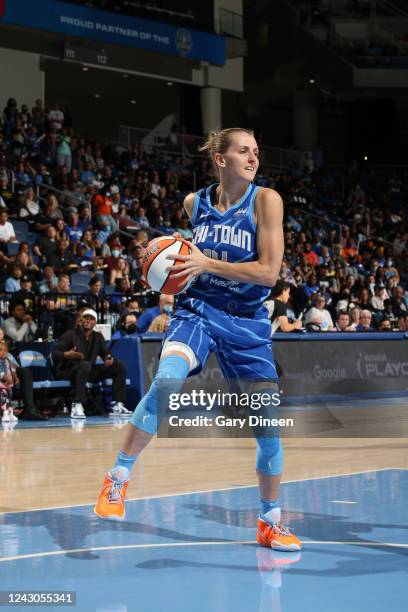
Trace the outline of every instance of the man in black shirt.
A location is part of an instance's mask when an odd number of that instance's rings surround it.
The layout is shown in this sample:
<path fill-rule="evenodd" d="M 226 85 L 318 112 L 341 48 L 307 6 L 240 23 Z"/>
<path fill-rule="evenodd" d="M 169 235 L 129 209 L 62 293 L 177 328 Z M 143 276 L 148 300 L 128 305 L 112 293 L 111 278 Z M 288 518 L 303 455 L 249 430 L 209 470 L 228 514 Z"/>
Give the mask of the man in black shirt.
<path fill-rule="evenodd" d="M 33 248 L 34 254 L 40 257 L 43 263 L 52 255 L 56 253 L 57 249 L 56 231 L 55 227 L 51 225 L 48 228 L 45 233 L 40 236 L 36 242 Z"/>
<path fill-rule="evenodd" d="M 287 282 L 282 280 L 278 280 L 272 290 L 272 301 L 265 303 L 270 315 L 272 326 L 272 333 L 273 335 L 276 331 L 289 332 L 303 328 L 300 320 L 296 320 L 292 323 L 289 322 L 287 314 L 287 305 L 290 295 L 290 284 Z"/>
<path fill-rule="evenodd" d="M 113 381 L 112 391 L 113 401 L 111 405 L 111 414 L 115 416 L 126 416 L 132 414 L 124 405 L 126 388 L 126 369 L 123 362 L 114 360 L 113 356 L 109 353 L 106 343 L 101 333 L 93 331 L 97 321 L 97 313 L 91 309 L 87 309 L 82 314 L 80 324 L 75 328 L 66 332 L 61 338 L 53 351 L 53 357 L 56 368 L 56 379 L 70 379 L 74 389 L 74 396 L 71 411 L 71 418 L 80 419 L 86 418 L 83 407 L 86 397 L 86 383 L 100 381 L 110 377 Z M 95 365 L 97 357 L 101 357 L 105 364 Z"/>
<path fill-rule="evenodd" d="M 58 241 L 57 242 L 57 249 L 55 253 L 51 253 L 47 258 L 47 265 L 52 266 L 57 273 L 69 273 L 76 270 L 79 267 L 72 253 L 68 249 L 69 244 L 67 240 L 63 239 Z"/>

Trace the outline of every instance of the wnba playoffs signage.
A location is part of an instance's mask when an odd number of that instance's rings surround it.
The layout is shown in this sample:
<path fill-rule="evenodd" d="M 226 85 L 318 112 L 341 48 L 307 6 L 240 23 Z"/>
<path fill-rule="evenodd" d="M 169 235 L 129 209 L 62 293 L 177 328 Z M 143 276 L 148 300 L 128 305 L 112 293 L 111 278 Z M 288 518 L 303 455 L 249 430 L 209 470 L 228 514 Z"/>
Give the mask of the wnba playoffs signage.
<path fill-rule="evenodd" d="M 380 393 L 390 391 L 401 391 L 408 390 L 408 339 L 404 338 L 404 334 L 389 334 L 390 338 L 384 334 L 357 334 L 355 340 L 329 340 L 322 334 L 304 339 L 280 339 L 273 342 L 273 352 L 280 371 L 279 385 L 285 397 L 291 397 L 324 394 Z M 157 357 L 160 347 L 160 342 L 142 342 L 141 346 L 146 389 L 150 384 L 157 366 Z M 211 356 L 206 366 L 197 378 L 197 384 L 205 386 L 222 380 L 222 375 L 214 356 Z"/>
<path fill-rule="evenodd" d="M 0 0 L 0 23 L 54 32 L 96 40 L 108 43 L 135 47 L 147 50 L 177 55 L 195 60 L 201 60 L 220 65 L 225 64 L 225 39 L 217 35 L 131 17 L 106 11 L 98 10 L 54 0 Z"/>

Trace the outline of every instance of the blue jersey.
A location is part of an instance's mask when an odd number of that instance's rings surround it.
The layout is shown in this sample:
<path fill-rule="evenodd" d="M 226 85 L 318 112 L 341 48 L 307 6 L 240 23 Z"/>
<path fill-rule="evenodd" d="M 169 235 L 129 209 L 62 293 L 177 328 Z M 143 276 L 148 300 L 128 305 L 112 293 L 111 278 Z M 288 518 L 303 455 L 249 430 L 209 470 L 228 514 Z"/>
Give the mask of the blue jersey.
<path fill-rule="evenodd" d="M 193 242 L 206 256 L 231 263 L 250 262 L 258 259 L 256 243 L 256 224 L 254 220 L 254 207 L 255 197 L 260 188 L 250 183 L 242 198 L 233 206 L 223 213 L 211 204 L 214 196 L 217 183 L 196 192 L 191 220 L 193 228 Z M 210 274 L 201 274 L 196 281 L 179 300 L 180 306 L 188 297 L 197 299 L 209 304 L 214 307 L 232 314 L 242 312 L 256 312 L 270 293 L 270 288 L 263 286 L 226 279 Z"/>

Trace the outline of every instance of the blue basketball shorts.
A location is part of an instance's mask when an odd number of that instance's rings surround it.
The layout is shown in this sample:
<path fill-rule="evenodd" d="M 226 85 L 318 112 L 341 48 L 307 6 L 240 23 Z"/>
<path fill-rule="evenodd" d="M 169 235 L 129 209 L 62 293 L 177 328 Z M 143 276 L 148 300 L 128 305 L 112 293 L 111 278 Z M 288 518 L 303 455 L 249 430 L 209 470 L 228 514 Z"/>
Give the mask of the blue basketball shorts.
<path fill-rule="evenodd" d="M 177 308 L 170 322 L 165 341 L 176 341 L 187 345 L 194 353 L 198 362 L 198 366 L 190 372 L 190 376 L 199 373 L 204 366 L 210 354 L 214 351 L 224 377 L 228 379 L 266 380 L 276 382 L 278 378 L 274 361 L 271 345 L 271 327 L 266 308 L 260 308 L 252 317 L 239 317 L 220 310 L 200 300 L 193 298 L 184 298 L 181 307 Z"/>

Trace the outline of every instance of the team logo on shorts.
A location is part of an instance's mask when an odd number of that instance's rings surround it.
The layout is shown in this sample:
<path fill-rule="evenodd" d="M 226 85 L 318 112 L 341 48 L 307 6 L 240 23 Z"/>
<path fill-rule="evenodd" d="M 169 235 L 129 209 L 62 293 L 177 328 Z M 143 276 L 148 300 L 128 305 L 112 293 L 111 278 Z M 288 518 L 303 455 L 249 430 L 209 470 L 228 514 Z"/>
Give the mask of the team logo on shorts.
<path fill-rule="evenodd" d="M 177 31 L 175 39 L 175 44 L 181 56 L 184 57 L 188 56 L 192 48 L 192 39 L 190 31 L 186 29 L 182 28 Z"/>

